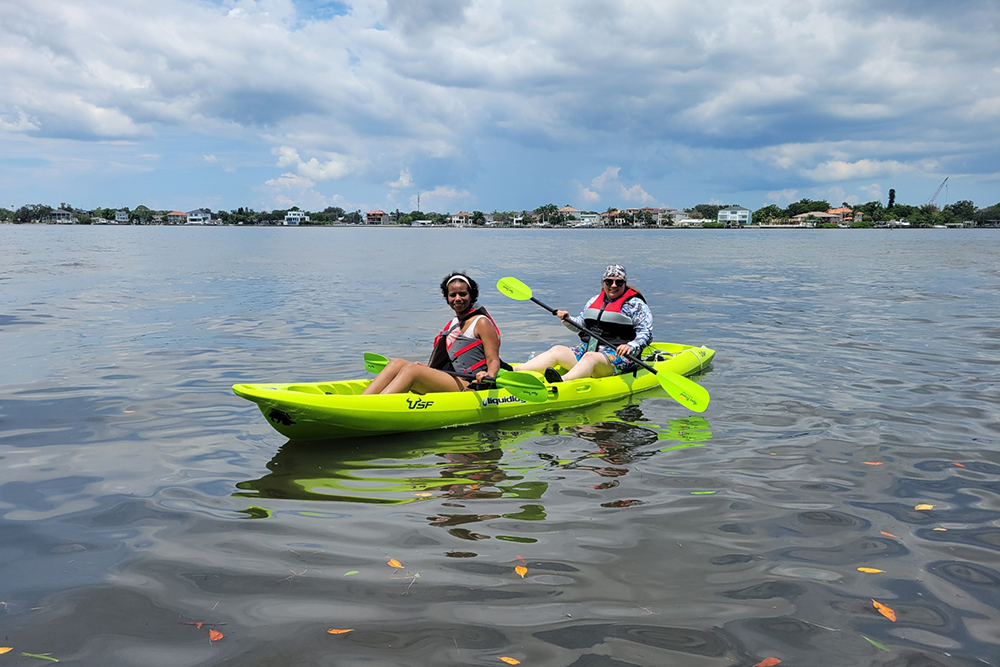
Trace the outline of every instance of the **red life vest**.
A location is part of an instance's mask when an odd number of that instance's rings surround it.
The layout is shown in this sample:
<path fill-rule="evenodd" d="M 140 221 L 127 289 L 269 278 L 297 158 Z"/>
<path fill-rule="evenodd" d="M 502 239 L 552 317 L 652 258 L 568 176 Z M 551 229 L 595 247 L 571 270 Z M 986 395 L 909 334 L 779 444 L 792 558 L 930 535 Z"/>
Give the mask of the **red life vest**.
<path fill-rule="evenodd" d="M 480 370 L 486 370 L 487 362 L 482 340 L 475 337 L 473 331 L 450 336 L 456 329 L 460 330 L 468 320 L 479 315 L 485 316 L 495 329 L 499 340 L 500 336 L 499 328 L 484 307 L 480 307 L 453 318 L 434 339 L 434 346 L 428 366 L 443 370 L 451 370 L 466 374 L 474 374 Z"/>
<path fill-rule="evenodd" d="M 637 333 L 632 319 L 621 312 L 622 306 L 632 298 L 638 298 L 645 301 L 638 292 L 631 288 L 627 288 L 621 296 L 613 301 L 607 303 L 603 289 L 597 296 L 593 303 L 583 311 L 584 323 L 587 328 L 616 346 L 630 342 L 635 339 Z M 580 337 L 585 342 L 589 342 L 590 336 L 581 332 Z"/>

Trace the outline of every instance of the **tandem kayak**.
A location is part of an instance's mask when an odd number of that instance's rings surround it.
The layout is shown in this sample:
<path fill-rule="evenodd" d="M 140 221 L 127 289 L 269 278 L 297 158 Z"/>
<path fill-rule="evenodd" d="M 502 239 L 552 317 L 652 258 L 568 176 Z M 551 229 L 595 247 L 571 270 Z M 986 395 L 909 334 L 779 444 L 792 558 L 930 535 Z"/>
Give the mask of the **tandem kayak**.
<path fill-rule="evenodd" d="M 630 395 L 660 386 L 655 374 L 640 368 L 637 372 L 601 378 L 589 378 L 546 384 L 547 398 L 544 402 L 526 402 L 502 388 L 473 391 L 413 394 L 360 395 L 371 380 L 365 379 L 312 383 L 235 384 L 232 388 L 235 394 L 255 403 L 273 428 L 292 440 L 305 440 L 365 436 L 427 430 L 499 421 L 536 414 L 581 407 Z M 657 370 L 689 375 L 707 369 L 716 353 L 709 348 L 667 343 L 653 343 L 643 351 L 642 357 Z"/>

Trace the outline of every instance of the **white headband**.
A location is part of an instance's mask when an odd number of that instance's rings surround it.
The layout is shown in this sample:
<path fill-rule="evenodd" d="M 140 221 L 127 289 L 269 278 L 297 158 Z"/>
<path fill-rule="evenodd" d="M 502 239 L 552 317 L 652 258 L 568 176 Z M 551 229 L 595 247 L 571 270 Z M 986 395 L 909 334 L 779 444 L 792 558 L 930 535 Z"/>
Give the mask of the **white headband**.
<path fill-rule="evenodd" d="M 467 284 L 471 288 L 472 284 L 473 284 L 471 280 L 467 277 L 461 274 L 456 274 L 447 280 L 446 285 L 450 285 L 450 283 L 456 280 L 461 280 Z"/>

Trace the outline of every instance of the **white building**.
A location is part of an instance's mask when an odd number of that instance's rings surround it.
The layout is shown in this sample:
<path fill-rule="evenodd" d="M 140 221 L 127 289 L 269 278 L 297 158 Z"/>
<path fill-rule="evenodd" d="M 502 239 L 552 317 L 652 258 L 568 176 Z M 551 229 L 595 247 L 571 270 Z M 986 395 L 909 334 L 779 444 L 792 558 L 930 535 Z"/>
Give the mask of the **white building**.
<path fill-rule="evenodd" d="M 690 217 L 681 210 L 668 207 L 664 207 L 657 210 L 655 217 L 656 224 L 661 227 L 670 225 L 681 219 Z"/>
<path fill-rule="evenodd" d="M 115 222 L 119 224 L 127 224 L 129 221 L 129 211 L 126 209 L 120 209 L 115 212 Z"/>
<path fill-rule="evenodd" d="M 287 226 L 296 226 L 305 222 L 309 222 L 310 220 L 309 216 L 303 211 L 287 211 L 284 219 L 283 224 Z"/>
<path fill-rule="evenodd" d="M 186 213 L 186 224 L 191 225 L 204 225 L 209 223 L 211 219 L 211 213 L 202 209 L 199 209 Z"/>
<path fill-rule="evenodd" d="M 751 224 L 751 210 L 737 205 L 722 207 L 718 212 L 717 221 L 728 226 L 746 226 Z"/>

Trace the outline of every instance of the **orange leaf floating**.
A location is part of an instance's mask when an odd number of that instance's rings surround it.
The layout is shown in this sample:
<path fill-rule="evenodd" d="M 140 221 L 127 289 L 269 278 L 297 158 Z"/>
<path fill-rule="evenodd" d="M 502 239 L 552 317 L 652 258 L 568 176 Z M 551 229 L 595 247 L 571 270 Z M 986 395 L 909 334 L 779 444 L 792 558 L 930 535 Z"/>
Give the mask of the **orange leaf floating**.
<path fill-rule="evenodd" d="M 894 611 L 890 608 L 878 602 L 873 599 L 872 601 L 875 608 L 884 616 L 890 620 L 894 622 L 896 621 L 896 615 Z"/>
<path fill-rule="evenodd" d="M 327 632 L 334 635 L 345 634 L 354 631 L 354 629 L 345 629 L 329 628 Z"/>
<path fill-rule="evenodd" d="M 781 663 L 780 659 L 773 657 L 768 657 L 755 664 L 753 667 L 772 667 Z"/>
<path fill-rule="evenodd" d="M 197 629 L 201 629 L 202 625 L 203 627 L 203 622 L 196 622 L 195 625 Z"/>
<path fill-rule="evenodd" d="M 862 567 L 858 567 L 857 570 L 864 573 L 881 573 L 885 571 L 876 568 Z"/>
<path fill-rule="evenodd" d="M 508 664 L 513 665 L 519 665 L 520 661 L 512 657 L 502 656 L 503 657 L 498 657 L 498 659 Z"/>
<path fill-rule="evenodd" d="M 212 642 L 220 640 L 225 636 L 220 632 L 213 629 L 209 631 L 209 637 Z"/>
<path fill-rule="evenodd" d="M 914 509 L 917 510 L 932 510 L 934 506 L 929 504 L 917 504 Z"/>
<path fill-rule="evenodd" d="M 878 466 L 883 464 L 882 462 L 870 461 L 865 461 L 864 464 L 867 465 Z"/>
<path fill-rule="evenodd" d="M 884 536 L 891 537 L 896 539 L 900 539 L 899 537 L 895 535 L 885 531 L 880 531 L 880 533 Z"/>
<path fill-rule="evenodd" d="M 516 559 L 522 562 L 525 562 L 525 560 L 522 556 L 518 555 L 516 555 Z"/>
<path fill-rule="evenodd" d="M 403 566 L 398 560 L 394 559 L 390 559 L 387 563 L 390 567 L 397 568 L 403 568 Z"/>
<path fill-rule="evenodd" d="M 953 465 L 959 467 L 965 467 L 963 464 L 955 462 L 953 462 Z"/>
<path fill-rule="evenodd" d="M 0 647 L 0 654 L 4 654 L 13 650 L 13 647 Z"/>
<path fill-rule="evenodd" d="M 514 571 L 518 574 L 523 578 L 524 578 L 527 572 L 527 568 L 523 566 L 517 566 Z"/>

